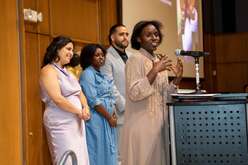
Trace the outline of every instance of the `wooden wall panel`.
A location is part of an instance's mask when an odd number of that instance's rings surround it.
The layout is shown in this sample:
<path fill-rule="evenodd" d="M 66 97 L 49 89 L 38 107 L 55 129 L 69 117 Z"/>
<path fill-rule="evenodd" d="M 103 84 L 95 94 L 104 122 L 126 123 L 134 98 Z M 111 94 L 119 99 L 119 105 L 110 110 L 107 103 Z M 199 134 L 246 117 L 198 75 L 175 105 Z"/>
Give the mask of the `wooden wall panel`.
<path fill-rule="evenodd" d="M 42 119 L 43 114 L 42 105 L 40 98 L 39 81 L 39 76 L 41 65 L 41 59 L 50 40 L 49 36 L 39 35 L 32 33 L 26 33 L 26 55 L 24 59 L 25 67 L 25 113 L 24 112 L 25 120 L 25 134 L 26 148 L 25 146 L 27 164 L 31 165 L 35 164 L 39 165 L 44 164 L 43 161 L 44 161 L 43 156 L 44 151 L 48 151 L 46 146 L 43 145 L 43 141 L 46 139 L 43 128 Z"/>
<path fill-rule="evenodd" d="M 211 93 L 211 92 L 215 92 L 217 88 L 216 81 L 216 61 L 215 39 L 213 34 L 205 33 L 204 36 L 204 50 L 210 53 L 210 55 L 206 57 L 204 57 L 204 79 L 203 86 L 207 91 Z"/>
<path fill-rule="evenodd" d="M 108 35 L 110 27 L 118 22 L 117 17 L 117 11 L 121 9 L 117 9 L 117 4 L 116 0 L 101 0 L 100 2 L 100 6 L 101 24 L 101 36 L 100 40 L 103 45 L 109 45 L 108 39 Z"/>
<path fill-rule="evenodd" d="M 25 0 L 21 1 L 23 2 L 23 9 L 29 9 L 29 8 L 33 10 L 37 10 L 37 3 L 39 3 L 35 0 Z M 35 23 L 25 21 L 25 31 L 30 32 L 38 32 L 37 29 L 38 31 L 37 27 L 37 24 Z"/>
<path fill-rule="evenodd" d="M 99 30 L 100 32 L 99 23 L 99 4 L 98 0 L 75 0 L 68 2 L 70 1 L 64 0 L 54 0 L 50 2 L 51 24 L 52 31 L 52 35 L 54 36 L 62 34 L 65 35 L 70 36 L 72 39 L 87 43 L 92 42 L 97 43 L 95 42 L 99 42 Z"/>
<path fill-rule="evenodd" d="M 23 0 L 23 8 L 27 9 L 31 9 L 37 11 L 39 14 L 41 11 L 43 19 L 42 22 L 37 22 L 37 23 L 26 21 L 25 22 L 25 30 L 26 32 L 30 32 L 44 34 L 49 34 L 50 32 L 50 28 L 49 23 L 50 19 L 49 14 L 49 0 Z"/>
<path fill-rule="evenodd" d="M 37 5 L 38 1 L 32 0 L 23 0 L 23 6 L 24 8 L 37 9 Z"/>
<path fill-rule="evenodd" d="M 42 61 L 46 51 L 46 49 L 50 43 L 51 39 L 52 40 L 50 36 L 44 35 L 38 35 L 39 47 L 39 63 L 40 65 L 39 70 L 41 66 L 41 65 L 43 61 Z"/>
<path fill-rule="evenodd" d="M 50 34 L 50 23 L 49 25 L 50 20 L 49 13 L 50 15 L 49 10 L 49 0 L 38 0 L 37 5 L 37 11 L 42 13 L 43 19 L 43 21 L 38 23 L 38 33 L 43 34 Z"/>
<path fill-rule="evenodd" d="M 226 33 L 212 34 L 206 33 L 208 34 L 204 34 L 204 49 L 210 52 L 210 56 L 205 58 L 204 64 L 205 76 L 206 80 L 204 84 L 210 92 L 243 92 L 243 88 L 245 84 L 248 84 L 248 55 L 247 51 L 248 45 L 248 33 Z"/>
<path fill-rule="evenodd" d="M 88 43 L 85 43 L 74 41 L 74 52 L 80 55 L 81 49 Z"/>
<path fill-rule="evenodd" d="M 248 82 L 248 63 L 242 62 L 244 63 L 233 63 L 217 64 L 217 86 L 218 92 L 243 92 L 244 83 L 245 84 L 247 84 Z"/>
<path fill-rule="evenodd" d="M 0 165 L 17 165 L 22 164 L 22 141 L 21 134 L 22 129 L 21 124 L 21 110 L 20 106 L 21 102 L 20 93 L 20 66 L 19 59 L 20 55 L 19 40 L 19 29 L 17 19 L 18 21 L 18 10 L 17 12 L 18 5 L 16 0 L 2 0 L 1 2 L 0 9 L 1 13 L 0 18 L 0 78 L 0 140 Z"/>
<path fill-rule="evenodd" d="M 26 33 L 26 46 L 25 67 L 25 71 L 26 69 L 25 76 L 26 83 L 25 87 L 26 89 L 25 116 L 26 120 L 25 124 L 26 128 L 25 137 L 26 137 L 27 145 L 26 149 L 27 157 L 26 159 L 29 160 L 26 164 L 39 164 L 42 160 L 40 156 L 42 151 L 41 149 L 42 141 L 41 136 L 42 138 L 42 121 L 42 109 L 40 98 L 38 82 L 40 61 L 39 62 L 38 41 L 38 36 L 34 34 L 30 33 Z"/>
<path fill-rule="evenodd" d="M 22 61 L 23 65 L 24 78 L 23 79 L 23 90 L 24 108 L 23 112 L 24 134 L 24 160 L 26 165 L 47 165 L 51 164 L 51 161 L 47 143 L 46 137 L 42 123 L 42 117 L 44 109 L 44 105 L 41 103 L 39 89 L 39 83 L 38 85 L 41 64 L 46 49 L 52 38 L 58 35 L 65 35 L 73 39 L 75 46 L 75 52 L 79 53 L 82 47 L 89 43 L 102 43 L 107 41 L 107 36 L 110 26 L 117 22 L 115 14 L 116 13 L 115 4 L 115 0 L 73 0 L 69 1 L 63 0 L 23 0 L 23 4 L 24 8 L 30 8 L 43 13 L 43 22 L 39 23 L 35 23 L 25 22 L 25 53 Z"/>
<path fill-rule="evenodd" d="M 47 139 L 44 127 L 43 125 L 42 128 L 40 128 L 42 131 L 41 139 L 42 143 L 40 150 L 42 150 L 41 157 L 42 158 L 41 165 L 50 165 L 52 164 L 51 160 L 48 146 Z M 39 46 L 39 70 L 42 63 L 42 62 L 46 49 L 49 44 L 51 40 L 50 36 L 40 35 L 38 36 Z M 43 103 L 42 106 L 42 118 L 43 116 L 44 108 L 45 108 Z M 41 120 L 37 122 L 43 122 L 42 119 L 40 118 Z"/>
<path fill-rule="evenodd" d="M 216 15 L 216 10 L 213 1 L 203 0 L 203 15 L 206 25 L 204 31 L 204 50 L 209 51 L 211 56 L 205 58 L 204 62 L 205 78 L 205 84 L 211 92 L 216 92 L 220 91 L 225 92 L 243 92 L 242 87 L 246 84 L 248 84 L 248 70 L 246 66 L 248 66 L 248 57 L 247 53 L 248 43 L 248 32 L 239 32 L 227 33 L 223 31 L 221 32 L 215 33 L 214 28 L 217 27 L 215 24 L 220 24 L 215 22 L 214 16 Z"/>
<path fill-rule="evenodd" d="M 205 58 L 205 67 L 206 83 L 207 87 L 211 88 L 211 92 L 243 92 L 243 86 L 248 83 L 248 57 L 247 53 L 248 41 L 248 33 L 222 33 L 220 34 L 205 34 L 204 36 L 205 46 L 204 44 L 205 50 L 210 52 L 210 56 Z"/>
<path fill-rule="evenodd" d="M 216 52 L 217 56 L 216 57 L 216 61 L 217 63 L 236 62 L 241 62 L 245 61 L 248 62 L 247 50 L 248 46 L 248 33 L 236 33 L 230 34 L 226 33 L 228 34 L 220 34 L 215 36 Z"/>

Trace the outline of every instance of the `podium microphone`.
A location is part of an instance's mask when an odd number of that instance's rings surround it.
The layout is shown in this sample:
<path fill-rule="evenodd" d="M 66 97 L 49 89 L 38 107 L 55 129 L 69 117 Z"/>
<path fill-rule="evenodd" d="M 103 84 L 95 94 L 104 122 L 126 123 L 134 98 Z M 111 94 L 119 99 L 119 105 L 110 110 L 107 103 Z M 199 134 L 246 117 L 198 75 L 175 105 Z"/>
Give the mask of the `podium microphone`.
<path fill-rule="evenodd" d="M 199 51 L 185 51 L 180 49 L 176 49 L 175 52 L 176 56 L 187 56 L 198 57 L 205 56 L 209 55 L 209 52 Z"/>

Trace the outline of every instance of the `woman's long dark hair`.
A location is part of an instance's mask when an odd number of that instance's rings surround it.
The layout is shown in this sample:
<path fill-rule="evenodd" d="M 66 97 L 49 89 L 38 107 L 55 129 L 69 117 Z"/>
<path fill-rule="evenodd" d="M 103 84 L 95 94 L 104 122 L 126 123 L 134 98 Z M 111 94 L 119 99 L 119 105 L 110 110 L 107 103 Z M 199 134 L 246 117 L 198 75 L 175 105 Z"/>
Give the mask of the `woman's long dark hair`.
<path fill-rule="evenodd" d="M 105 56 L 106 52 L 106 49 L 102 46 L 98 44 L 89 44 L 87 45 L 83 48 L 82 48 L 80 56 L 80 64 L 83 69 L 84 69 L 91 65 L 92 64 L 92 60 L 97 48 L 100 48 L 104 54 Z"/>
<path fill-rule="evenodd" d="M 71 62 L 65 65 L 66 66 L 75 67 L 80 64 L 80 56 L 78 54 L 74 53 L 70 61 Z"/>
<path fill-rule="evenodd" d="M 59 50 L 69 43 L 73 43 L 71 39 L 69 37 L 61 36 L 57 36 L 57 37 L 53 39 L 53 40 L 47 48 L 46 51 L 45 55 L 43 59 L 42 67 L 53 62 L 57 60 L 59 60 L 58 51 Z"/>

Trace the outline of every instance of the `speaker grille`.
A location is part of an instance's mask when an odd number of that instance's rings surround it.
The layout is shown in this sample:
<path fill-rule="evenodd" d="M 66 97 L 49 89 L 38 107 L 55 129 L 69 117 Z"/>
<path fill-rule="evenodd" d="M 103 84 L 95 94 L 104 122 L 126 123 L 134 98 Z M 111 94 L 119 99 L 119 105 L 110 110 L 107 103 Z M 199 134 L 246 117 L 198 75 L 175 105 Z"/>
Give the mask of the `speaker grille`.
<path fill-rule="evenodd" d="M 224 165 L 248 165 L 247 138 L 247 129 L 246 108 L 245 104 L 236 104 L 232 105 L 213 105 L 185 106 L 174 106 L 174 112 L 176 147 L 176 157 L 177 165 Z"/>

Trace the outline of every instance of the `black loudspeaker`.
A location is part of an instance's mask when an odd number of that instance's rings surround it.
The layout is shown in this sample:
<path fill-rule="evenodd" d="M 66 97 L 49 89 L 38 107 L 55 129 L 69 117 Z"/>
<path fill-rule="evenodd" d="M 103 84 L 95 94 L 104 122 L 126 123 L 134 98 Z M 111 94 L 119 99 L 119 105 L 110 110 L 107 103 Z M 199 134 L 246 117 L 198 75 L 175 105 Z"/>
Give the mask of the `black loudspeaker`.
<path fill-rule="evenodd" d="M 248 1 L 246 0 L 204 0 L 202 1 L 203 9 L 203 21 L 204 31 L 210 33 L 225 33 L 244 32 L 248 32 L 248 23 L 246 20 L 248 16 Z"/>

